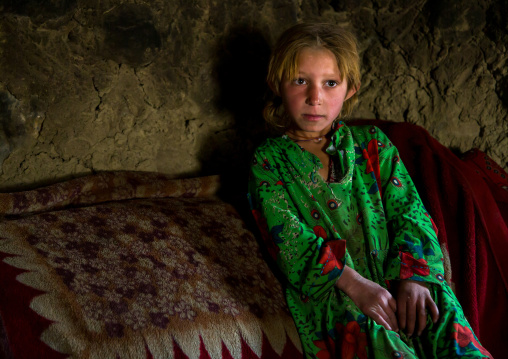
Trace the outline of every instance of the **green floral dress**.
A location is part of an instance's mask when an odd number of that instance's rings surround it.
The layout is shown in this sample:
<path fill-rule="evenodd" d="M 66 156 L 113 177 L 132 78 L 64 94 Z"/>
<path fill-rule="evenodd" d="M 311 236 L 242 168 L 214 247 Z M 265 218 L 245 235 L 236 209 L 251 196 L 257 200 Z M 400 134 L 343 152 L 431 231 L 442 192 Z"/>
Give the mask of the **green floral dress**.
<path fill-rule="evenodd" d="M 317 173 L 323 165 L 316 156 L 302 148 L 285 136 L 266 140 L 255 152 L 249 182 L 249 197 L 253 213 L 268 248 L 286 280 L 285 287 L 287 302 L 300 336 L 305 355 L 310 358 L 411 358 L 490 357 L 489 353 L 481 346 L 471 329 L 453 292 L 444 280 L 443 257 L 437 240 L 436 229 L 392 143 L 378 128 L 365 126 L 351 127 L 338 123 L 327 151 L 333 161 L 337 182 L 327 182 Z M 433 298 L 440 310 L 440 320 L 434 325 L 429 316 L 426 328 L 419 338 L 409 339 L 402 333 L 387 330 L 363 314 L 349 297 L 335 287 L 335 283 L 342 273 L 344 266 L 349 266 L 365 277 L 389 289 L 393 281 L 408 279 L 427 282 Z"/>

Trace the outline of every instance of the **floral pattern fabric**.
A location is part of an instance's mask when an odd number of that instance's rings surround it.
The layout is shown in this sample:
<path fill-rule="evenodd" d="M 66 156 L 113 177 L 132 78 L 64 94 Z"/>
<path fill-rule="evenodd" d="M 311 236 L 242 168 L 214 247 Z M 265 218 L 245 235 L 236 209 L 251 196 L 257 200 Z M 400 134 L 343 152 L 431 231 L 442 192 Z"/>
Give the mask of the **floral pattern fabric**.
<path fill-rule="evenodd" d="M 299 344 L 298 335 L 284 301 L 282 289 L 264 261 L 255 238 L 232 206 L 214 196 L 220 184 L 217 177 L 174 180 L 159 174 L 121 172 L 94 175 L 31 191 L 0 195 L 0 301 L 1 322 L 5 326 L 11 352 L 22 352 L 26 357 L 60 358 L 62 353 L 71 358 L 174 358 L 177 346 L 188 358 L 197 358 L 207 353 L 211 358 L 229 357 L 241 359 L 246 347 L 260 357 L 287 357 L 285 353 L 288 348 L 298 352 Z M 38 355 L 35 347 L 51 354 Z M 34 336 L 34 327 L 41 330 L 41 335 Z M 20 274 L 11 276 L 14 268 Z M 15 292 L 15 303 L 9 300 Z M 18 311 L 14 317 L 9 314 L 14 310 Z"/>
<path fill-rule="evenodd" d="M 285 136 L 269 139 L 257 149 L 254 155 L 249 183 L 249 195 L 253 213 L 270 253 L 285 277 L 286 299 L 299 333 L 305 353 L 310 358 L 351 358 L 482 357 L 490 355 L 481 346 L 472 332 L 452 291 L 444 280 L 443 258 L 432 219 L 425 209 L 396 149 L 389 140 L 378 128 L 365 126 L 349 127 L 340 122 L 336 127 L 327 151 L 342 175 L 335 183 L 327 182 L 318 174 L 323 165 L 316 156 L 302 148 Z M 365 277 L 389 289 L 392 282 L 400 280 L 415 280 L 427 283 L 433 298 L 440 310 L 440 321 L 434 325 L 430 319 L 421 337 L 414 339 L 386 330 L 364 315 L 346 295 L 334 286 L 346 264 Z"/>

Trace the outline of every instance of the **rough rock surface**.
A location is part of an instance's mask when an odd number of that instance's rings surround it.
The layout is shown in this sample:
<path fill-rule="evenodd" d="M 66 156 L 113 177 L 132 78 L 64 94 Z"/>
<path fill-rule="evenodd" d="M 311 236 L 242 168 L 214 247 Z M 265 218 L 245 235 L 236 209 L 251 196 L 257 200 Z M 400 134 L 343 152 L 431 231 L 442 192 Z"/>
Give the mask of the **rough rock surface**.
<path fill-rule="evenodd" d="M 244 171 L 253 148 L 263 134 L 261 112 L 265 87 L 264 77 L 271 46 L 282 31 L 299 20 L 315 19 L 337 23 L 352 29 L 358 36 L 363 58 L 362 87 L 354 118 L 378 118 L 416 123 L 424 127 L 443 144 L 460 153 L 478 146 L 506 169 L 508 158 L 508 51 L 508 24 L 505 20 L 508 9 L 507 0 L 410 0 L 269 0 L 265 1 L 155 0 L 151 1 L 93 0 L 4 0 L 0 5 L 0 191 L 20 190 L 98 171 L 111 170 L 159 171 L 178 177 Z"/>

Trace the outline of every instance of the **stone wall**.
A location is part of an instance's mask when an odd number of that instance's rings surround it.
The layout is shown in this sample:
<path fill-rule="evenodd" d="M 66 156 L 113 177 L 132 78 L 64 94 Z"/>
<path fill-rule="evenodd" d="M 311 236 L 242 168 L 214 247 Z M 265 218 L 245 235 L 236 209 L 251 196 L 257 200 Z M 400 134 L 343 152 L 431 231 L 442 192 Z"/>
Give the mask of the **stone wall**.
<path fill-rule="evenodd" d="M 506 169 L 508 158 L 508 77 L 507 62 L 508 26 L 504 16 L 508 13 L 508 2 L 491 0 L 425 0 L 250 0 L 246 1 L 228 0 L 54 0 L 42 2 L 35 0 L 4 0 L 0 5 L 0 191 L 20 190 L 98 171 L 115 170 L 159 171 L 178 177 L 220 173 L 243 173 L 252 149 L 264 133 L 260 114 L 263 104 L 266 68 L 271 46 L 282 31 L 299 20 L 317 19 L 340 24 L 353 30 L 359 38 L 363 62 L 360 102 L 353 117 L 406 121 L 422 125 L 443 144 L 460 153 L 478 146 Z"/>

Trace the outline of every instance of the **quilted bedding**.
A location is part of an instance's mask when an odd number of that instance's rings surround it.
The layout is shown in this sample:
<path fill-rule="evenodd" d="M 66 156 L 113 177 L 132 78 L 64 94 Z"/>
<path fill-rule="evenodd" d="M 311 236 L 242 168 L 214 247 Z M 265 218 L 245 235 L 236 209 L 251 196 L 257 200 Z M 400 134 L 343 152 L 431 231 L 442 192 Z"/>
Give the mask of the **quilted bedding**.
<path fill-rule="evenodd" d="M 114 172 L 94 175 L 30 191 L 0 195 L 0 313 L 1 317 L 0 354 L 7 358 L 256 358 L 301 358 L 298 336 L 286 308 L 281 287 L 262 258 L 256 240 L 233 207 L 215 196 L 220 184 L 217 177 L 173 180 L 159 174 L 124 172 Z"/>

